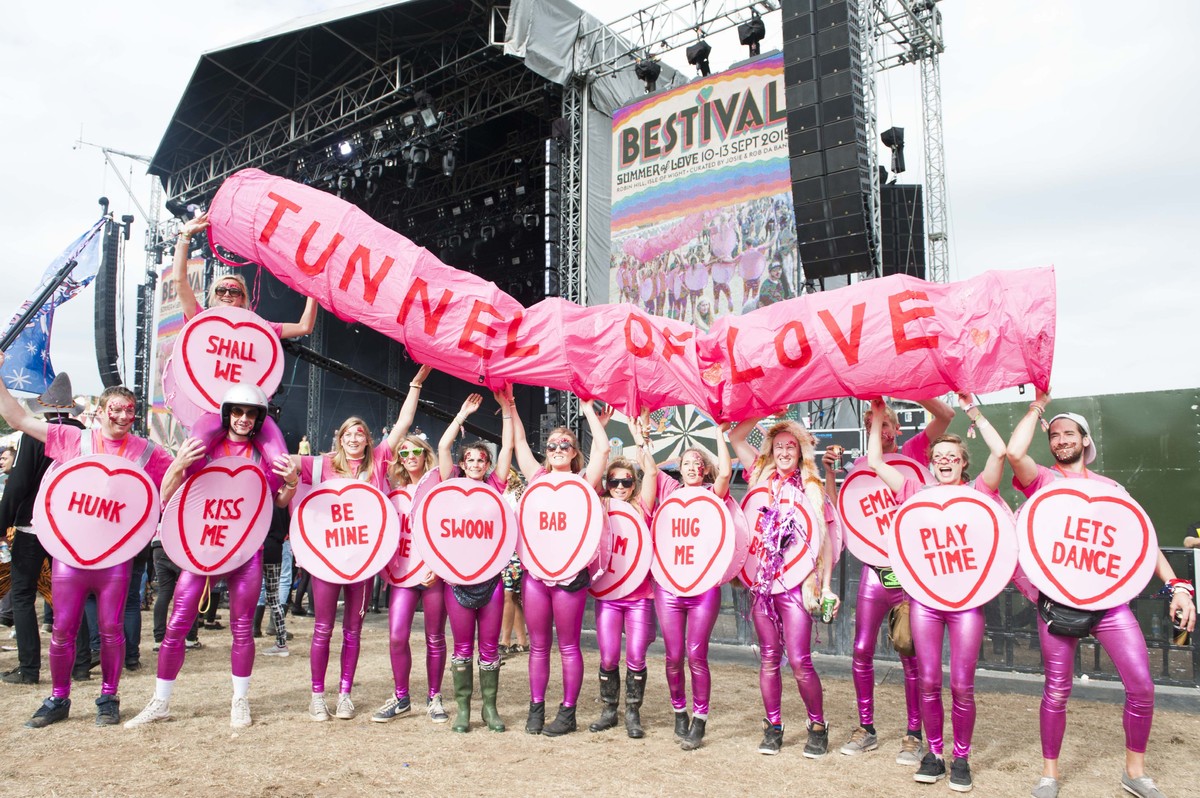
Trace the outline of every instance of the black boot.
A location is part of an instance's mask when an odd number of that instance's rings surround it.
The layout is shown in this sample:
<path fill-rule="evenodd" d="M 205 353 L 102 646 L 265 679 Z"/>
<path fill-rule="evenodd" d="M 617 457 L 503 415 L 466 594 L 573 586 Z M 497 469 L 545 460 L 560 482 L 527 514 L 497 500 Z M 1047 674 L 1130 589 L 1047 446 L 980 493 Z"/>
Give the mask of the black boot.
<path fill-rule="evenodd" d="M 620 694 L 620 688 L 619 669 L 607 670 L 601 668 L 599 674 L 600 696 L 604 706 L 600 718 L 589 726 L 590 732 L 601 732 L 617 726 L 617 711 Z"/>
<path fill-rule="evenodd" d="M 528 715 L 525 729 L 526 733 L 537 735 L 542 734 L 545 722 L 545 707 L 544 702 L 534 702 L 530 701 Z"/>
<path fill-rule="evenodd" d="M 262 627 L 262 623 L 266 608 L 263 606 L 256 607 L 253 623 L 253 638 L 259 638 L 263 637 Z"/>
<path fill-rule="evenodd" d="M 625 699 L 626 703 L 625 716 L 625 723 L 628 736 L 634 739 L 639 739 L 644 737 L 640 716 L 640 707 L 643 702 L 646 678 L 646 668 L 639 671 L 627 669 L 626 678 L 626 690 Z"/>
<path fill-rule="evenodd" d="M 543 728 L 542 735 L 549 737 L 556 737 L 577 731 L 576 718 L 576 708 L 573 706 L 568 706 L 560 704 L 558 711 L 554 720 Z"/>
<path fill-rule="evenodd" d="M 687 738 L 689 730 L 689 719 L 686 710 L 675 712 L 675 725 L 674 734 L 677 741 L 681 741 Z"/>
<path fill-rule="evenodd" d="M 687 735 L 681 742 L 681 749 L 687 751 L 695 750 L 701 747 L 703 738 L 705 733 L 706 719 L 698 716 L 693 716 L 690 728 Z"/>

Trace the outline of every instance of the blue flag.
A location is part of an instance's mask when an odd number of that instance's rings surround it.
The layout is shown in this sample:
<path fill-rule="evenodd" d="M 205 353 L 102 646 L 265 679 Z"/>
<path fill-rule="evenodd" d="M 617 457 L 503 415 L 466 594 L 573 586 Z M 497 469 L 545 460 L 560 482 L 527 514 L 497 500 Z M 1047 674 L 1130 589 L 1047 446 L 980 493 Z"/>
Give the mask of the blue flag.
<path fill-rule="evenodd" d="M 23 330 L 13 341 L 6 352 L 6 359 L 0 370 L 0 376 L 9 389 L 39 394 L 45 391 L 56 374 L 50 360 L 49 347 L 54 311 L 60 305 L 75 296 L 93 280 L 99 269 L 101 257 L 102 230 L 106 219 L 101 219 L 88 231 L 70 245 L 50 264 L 32 295 L 16 312 L 7 329 L 11 329 L 31 305 L 33 300 L 69 260 L 76 260 L 76 266 L 28 322 Z"/>

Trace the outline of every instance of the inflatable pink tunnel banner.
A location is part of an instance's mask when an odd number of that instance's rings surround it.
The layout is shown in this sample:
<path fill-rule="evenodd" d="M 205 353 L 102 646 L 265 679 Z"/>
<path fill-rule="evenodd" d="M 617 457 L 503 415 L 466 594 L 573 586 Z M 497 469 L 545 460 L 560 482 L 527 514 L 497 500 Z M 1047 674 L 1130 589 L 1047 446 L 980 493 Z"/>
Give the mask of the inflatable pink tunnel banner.
<path fill-rule="evenodd" d="M 490 390 L 512 382 L 572 391 L 584 398 L 599 398 L 626 413 L 692 403 L 719 421 L 768 414 L 792 402 L 844 396 L 925 398 L 954 390 L 989 392 L 1028 382 L 1048 389 L 1054 345 L 1055 292 L 1053 268 L 986 273 L 963 283 L 937 284 L 897 275 L 784 301 L 737 317 L 721 317 L 706 334 L 689 324 L 651 315 L 628 303 L 584 307 L 553 297 L 527 309 L 488 281 L 446 265 L 424 249 L 330 194 L 249 168 L 230 177 L 216 194 L 209 212 L 214 242 L 270 269 L 280 280 L 342 318 L 362 323 L 404 344 L 415 360 Z"/>

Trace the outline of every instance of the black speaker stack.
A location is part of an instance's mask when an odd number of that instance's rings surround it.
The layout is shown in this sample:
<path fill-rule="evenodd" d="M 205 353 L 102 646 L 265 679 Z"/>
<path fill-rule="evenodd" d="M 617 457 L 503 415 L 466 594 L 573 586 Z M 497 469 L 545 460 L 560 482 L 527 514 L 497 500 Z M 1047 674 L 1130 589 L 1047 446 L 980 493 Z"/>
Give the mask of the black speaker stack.
<path fill-rule="evenodd" d="M 923 190 L 920 184 L 888 184 L 881 186 L 882 275 L 902 274 L 926 279 L 923 209 Z"/>

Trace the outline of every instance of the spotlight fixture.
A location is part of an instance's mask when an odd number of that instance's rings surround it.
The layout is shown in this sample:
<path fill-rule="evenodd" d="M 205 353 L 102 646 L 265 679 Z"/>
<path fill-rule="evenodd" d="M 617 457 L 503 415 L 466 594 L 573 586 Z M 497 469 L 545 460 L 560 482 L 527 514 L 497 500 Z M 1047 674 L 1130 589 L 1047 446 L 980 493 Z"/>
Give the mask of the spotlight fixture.
<path fill-rule="evenodd" d="M 353 145 L 348 139 L 339 143 L 337 146 L 338 153 L 343 157 L 348 157 L 353 154 L 354 149 Z"/>
<path fill-rule="evenodd" d="M 407 168 L 405 183 L 407 188 L 412 189 L 416 187 L 419 171 L 419 167 L 414 163 L 410 163 Z"/>
<path fill-rule="evenodd" d="M 635 68 L 635 74 L 638 79 L 644 81 L 647 93 L 653 93 L 656 89 L 657 81 L 661 73 L 661 65 L 658 61 L 651 59 L 646 59 L 637 61 Z"/>
<path fill-rule="evenodd" d="M 414 99 L 418 106 L 418 113 L 421 123 L 427 130 L 431 130 L 437 126 L 440 120 L 440 114 L 435 111 L 433 107 L 433 97 L 426 91 L 419 91 L 414 95 Z"/>
<path fill-rule="evenodd" d="M 456 164 L 456 155 L 451 151 L 446 151 L 442 157 L 442 171 L 445 177 L 449 177 L 453 175 Z"/>
<path fill-rule="evenodd" d="M 747 46 L 751 57 L 760 55 L 761 48 L 760 44 L 765 35 L 765 26 L 757 11 L 752 11 L 752 16 L 749 21 L 738 26 L 739 41 L 743 46 Z"/>
<path fill-rule="evenodd" d="M 415 145 L 411 151 L 411 159 L 412 163 L 420 165 L 429 162 L 430 152 L 427 146 L 423 145 Z"/>
<path fill-rule="evenodd" d="M 695 44 L 686 48 L 686 56 L 687 62 L 697 68 L 701 76 L 710 76 L 709 56 L 712 48 L 703 38 Z"/>
<path fill-rule="evenodd" d="M 904 148 L 904 127 L 892 127 L 882 132 L 880 136 L 882 143 L 892 151 L 892 172 L 898 174 L 905 171 Z"/>

